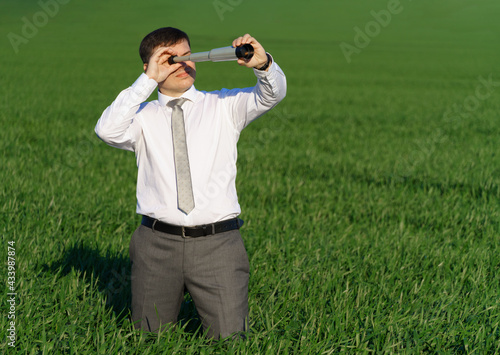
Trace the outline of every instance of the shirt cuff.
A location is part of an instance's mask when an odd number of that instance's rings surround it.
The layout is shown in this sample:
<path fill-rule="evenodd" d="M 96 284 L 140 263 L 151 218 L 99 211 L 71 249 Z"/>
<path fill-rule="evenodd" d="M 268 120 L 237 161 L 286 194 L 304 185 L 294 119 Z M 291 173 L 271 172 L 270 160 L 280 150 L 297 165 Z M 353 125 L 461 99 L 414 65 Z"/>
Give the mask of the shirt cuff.
<path fill-rule="evenodd" d="M 253 68 L 255 74 L 260 80 L 260 78 L 264 78 L 270 75 L 270 73 L 275 71 L 276 69 L 275 62 L 271 54 L 266 52 L 271 58 L 271 62 L 272 61 L 267 71 L 260 70 L 255 68 Z"/>
<path fill-rule="evenodd" d="M 153 92 L 157 88 L 158 84 L 155 80 L 150 78 L 143 72 L 139 77 L 133 84 L 131 88 L 134 94 L 139 98 L 143 99 L 142 101 L 146 100 Z"/>

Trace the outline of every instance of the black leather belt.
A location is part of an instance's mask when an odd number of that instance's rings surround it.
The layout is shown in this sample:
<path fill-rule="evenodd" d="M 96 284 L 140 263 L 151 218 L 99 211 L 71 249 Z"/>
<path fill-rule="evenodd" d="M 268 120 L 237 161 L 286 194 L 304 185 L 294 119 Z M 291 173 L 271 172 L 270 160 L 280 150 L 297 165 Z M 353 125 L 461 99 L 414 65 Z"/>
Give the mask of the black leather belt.
<path fill-rule="evenodd" d="M 161 222 L 160 221 L 143 215 L 142 224 L 143 225 L 154 230 L 170 234 L 179 235 L 185 237 L 194 237 L 192 238 L 211 235 L 228 231 L 240 228 L 243 224 L 243 220 L 236 218 L 210 224 L 188 227 L 173 225 Z"/>

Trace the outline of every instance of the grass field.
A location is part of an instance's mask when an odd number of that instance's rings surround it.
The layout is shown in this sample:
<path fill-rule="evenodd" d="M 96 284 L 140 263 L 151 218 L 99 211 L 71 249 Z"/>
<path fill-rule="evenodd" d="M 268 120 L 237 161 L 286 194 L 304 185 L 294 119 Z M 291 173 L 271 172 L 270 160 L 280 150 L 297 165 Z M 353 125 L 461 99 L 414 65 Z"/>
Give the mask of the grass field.
<path fill-rule="evenodd" d="M 237 354 L 429 353 L 500 354 L 500 122 L 500 47 L 499 2 L 494 0 L 308 1 L 269 2 L 261 0 L 175 1 L 26 1 L 2 0 L 0 7 L 0 148 L 1 158 L 0 181 L 1 289 L 0 351 L 23 354 Z M 129 320 L 130 284 L 128 253 L 129 238 L 141 219 L 135 213 L 135 159 L 132 153 L 109 148 L 92 132 L 97 119 L 121 90 L 131 85 L 142 71 L 137 47 L 145 34 L 162 26 L 180 27 L 190 34 L 193 52 L 229 45 L 233 38 L 248 32 L 260 40 L 288 75 L 288 96 L 276 109 L 249 126 L 240 137 L 237 185 L 245 223 L 242 232 L 251 263 L 250 294 L 251 335 L 245 341 L 209 343 L 197 334 L 193 304 L 188 297 L 181 313 L 183 327 L 154 337 L 134 331 Z M 199 63 L 196 87 L 203 90 L 249 86 L 255 82 L 252 72 L 233 63 Z M 15 321 L 15 345 L 8 339 L 10 322 Z M 9 254 L 11 270 L 15 268 L 15 281 L 8 279 Z"/>

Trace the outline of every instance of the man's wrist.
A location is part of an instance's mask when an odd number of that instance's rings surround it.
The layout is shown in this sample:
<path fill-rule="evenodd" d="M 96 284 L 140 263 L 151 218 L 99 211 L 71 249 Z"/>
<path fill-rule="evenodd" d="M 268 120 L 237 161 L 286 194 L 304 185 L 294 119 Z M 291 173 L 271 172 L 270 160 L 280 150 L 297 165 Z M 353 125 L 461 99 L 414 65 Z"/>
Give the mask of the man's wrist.
<path fill-rule="evenodd" d="M 267 53 L 266 54 L 267 58 L 267 62 L 264 65 L 259 68 L 256 67 L 255 69 L 262 71 L 263 71 L 267 70 L 270 65 L 272 61 L 272 60 L 271 56 Z"/>
<path fill-rule="evenodd" d="M 137 95 L 145 100 L 149 97 L 154 90 L 158 87 L 158 82 L 157 84 L 156 80 L 150 78 L 146 73 L 142 73 L 139 77 L 133 84 L 131 87 L 132 91 Z"/>

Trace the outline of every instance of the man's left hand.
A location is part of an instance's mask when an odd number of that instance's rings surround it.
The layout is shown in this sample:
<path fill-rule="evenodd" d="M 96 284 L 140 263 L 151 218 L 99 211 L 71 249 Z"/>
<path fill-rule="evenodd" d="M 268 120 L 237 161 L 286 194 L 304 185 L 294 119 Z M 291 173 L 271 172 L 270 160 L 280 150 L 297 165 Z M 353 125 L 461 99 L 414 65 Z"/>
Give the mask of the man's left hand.
<path fill-rule="evenodd" d="M 242 58 L 238 59 L 238 64 L 244 66 L 251 68 L 255 68 L 258 69 L 262 67 L 267 63 L 268 59 L 267 55 L 264 49 L 260 43 L 254 38 L 248 34 L 244 34 L 246 35 L 236 38 L 231 45 L 235 48 L 245 44 L 251 44 L 254 49 L 254 54 L 251 59 L 246 59 Z"/>

